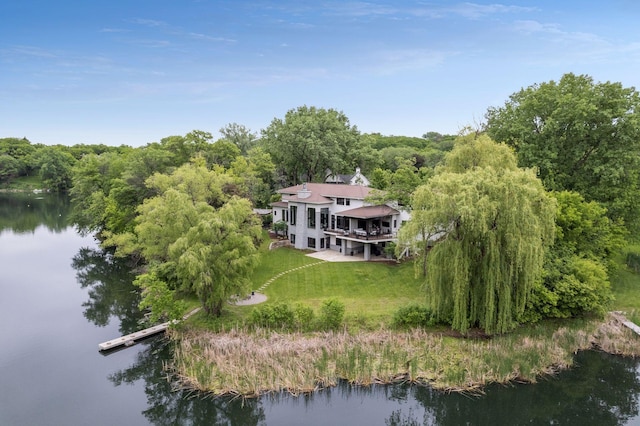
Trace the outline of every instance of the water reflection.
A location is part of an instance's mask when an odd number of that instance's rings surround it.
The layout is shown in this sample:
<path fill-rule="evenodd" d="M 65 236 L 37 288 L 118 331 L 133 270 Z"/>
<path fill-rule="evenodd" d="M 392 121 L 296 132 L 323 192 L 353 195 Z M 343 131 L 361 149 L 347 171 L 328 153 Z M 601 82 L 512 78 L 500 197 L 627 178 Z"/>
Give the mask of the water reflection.
<path fill-rule="evenodd" d="M 145 342 L 148 347 L 138 352 L 135 362 L 128 368 L 116 372 L 109 376 L 109 380 L 115 385 L 132 384 L 139 380 L 143 381 L 149 407 L 142 413 L 149 422 L 157 426 L 174 425 L 253 425 L 264 424 L 265 416 L 261 402 L 257 399 L 245 400 L 238 398 L 210 398 L 180 390 L 174 389 L 164 369 L 164 360 L 170 359 L 171 353 L 171 344 L 164 338 L 155 338 Z"/>
<path fill-rule="evenodd" d="M 107 251 L 85 247 L 93 242 L 64 231 L 69 205 L 65 198 L 50 195 L 18 194 L 0 194 L 0 230 L 11 230 L 0 235 L 1 288 L 5 297 L 0 299 L 3 324 L 18 324 L 0 329 L 7 344 L 0 353 L 0 374 L 6 391 L 0 399 L 0 424 L 144 424 L 167 425 L 298 425 L 356 424 L 405 426 L 424 425 L 500 425 L 537 424 L 624 425 L 638 422 L 640 385 L 637 361 L 594 352 L 578 353 L 575 368 L 535 385 L 490 386 L 480 398 L 436 392 L 426 387 L 403 386 L 354 387 L 342 382 L 335 388 L 300 397 L 278 394 L 250 400 L 209 397 L 173 389 L 163 365 L 171 358 L 171 347 L 165 338 L 153 338 L 105 358 L 97 353 L 96 343 L 116 336 L 115 324 L 106 325 L 116 318 L 122 335 L 137 330 L 141 315 L 138 310 L 139 294 L 132 284 L 133 277 L 127 264 Z M 95 416 L 108 411 L 111 417 Z M 79 313 L 80 305 L 86 320 Z"/>
<path fill-rule="evenodd" d="M 0 233 L 4 230 L 11 230 L 17 234 L 32 232 L 40 225 L 44 225 L 50 231 L 59 233 L 66 229 L 68 225 L 68 216 L 70 212 L 70 202 L 67 196 L 56 194 L 35 194 L 30 192 L 6 193 L 0 192 Z"/>
<path fill-rule="evenodd" d="M 112 315 L 120 320 L 119 330 L 123 334 L 128 334 L 141 329 L 139 321 L 143 318 L 138 308 L 140 300 L 140 291 L 132 284 L 134 276 L 125 260 L 114 257 L 112 253 L 106 250 L 82 247 L 73 258 L 72 266 L 76 271 L 76 277 L 82 288 L 87 288 L 89 300 L 83 303 L 84 315 L 89 321 L 98 326 L 104 326 L 108 324 Z"/>
<path fill-rule="evenodd" d="M 535 385 L 492 386 L 487 389 L 486 395 L 478 398 L 455 394 L 446 394 L 420 387 L 412 388 L 410 395 L 426 409 L 423 418 L 396 413 L 386 422 L 390 425 L 412 425 L 416 424 L 451 425 L 469 424 L 478 425 L 494 425 L 498 424 L 521 425 L 575 424 L 586 425 L 623 425 L 638 416 L 638 397 L 640 386 L 636 360 L 623 358 L 592 351 L 577 354 L 575 368 L 543 381 Z"/>
<path fill-rule="evenodd" d="M 403 385 L 387 386 L 355 387 L 343 382 L 333 389 L 296 397 L 286 394 L 267 395 L 259 399 L 213 398 L 174 389 L 163 368 L 163 361 L 170 358 L 171 345 L 164 339 L 150 340 L 131 367 L 112 374 L 109 378 L 116 386 L 143 381 L 149 407 L 142 413 L 148 421 L 155 425 L 223 425 L 300 424 L 310 425 L 343 424 L 376 424 L 392 426 L 437 425 L 546 425 L 550 424 L 611 425 L 624 425 L 637 418 L 640 387 L 636 361 L 590 351 L 577 354 L 577 368 L 532 385 L 490 386 L 482 397 L 476 397 L 438 392 L 427 387 Z"/>

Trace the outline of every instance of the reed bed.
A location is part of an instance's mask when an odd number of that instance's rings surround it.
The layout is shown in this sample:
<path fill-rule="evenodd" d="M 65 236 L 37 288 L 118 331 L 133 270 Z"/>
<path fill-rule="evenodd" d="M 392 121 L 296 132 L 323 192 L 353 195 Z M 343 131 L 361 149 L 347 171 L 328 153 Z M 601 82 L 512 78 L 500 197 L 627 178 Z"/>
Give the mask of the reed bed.
<path fill-rule="evenodd" d="M 377 331 L 351 334 L 345 331 L 304 334 L 300 333 L 280 333 L 264 329 L 256 330 L 235 329 L 225 333 L 218 333 L 187 329 L 170 332 L 176 343 L 172 369 L 182 386 L 218 395 L 258 396 L 264 393 L 286 391 L 296 395 L 335 385 L 341 378 L 357 385 L 404 382 L 424 384 L 443 391 L 481 392 L 482 387 L 490 383 L 534 382 L 541 376 L 553 374 L 572 365 L 574 352 L 595 347 L 611 353 L 635 356 L 640 355 L 640 338 L 622 326 L 613 316 L 604 321 L 585 322 L 577 326 L 548 329 L 534 335 L 511 334 L 487 339 L 469 339 L 447 336 L 423 330 L 400 331 L 381 329 Z"/>

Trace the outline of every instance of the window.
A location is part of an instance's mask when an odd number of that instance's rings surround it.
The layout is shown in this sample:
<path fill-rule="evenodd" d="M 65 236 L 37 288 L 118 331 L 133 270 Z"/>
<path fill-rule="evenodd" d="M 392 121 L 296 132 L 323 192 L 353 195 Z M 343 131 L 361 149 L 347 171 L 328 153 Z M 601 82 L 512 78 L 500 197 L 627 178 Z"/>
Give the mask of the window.
<path fill-rule="evenodd" d="M 325 240 L 323 237 L 320 242 L 320 248 L 323 249 L 325 248 Z"/>
<path fill-rule="evenodd" d="M 342 239 L 338 238 L 336 238 L 336 244 L 337 246 L 341 246 L 342 244 Z"/>
<path fill-rule="evenodd" d="M 277 215 L 277 211 L 274 210 L 273 214 L 275 218 Z"/>
<path fill-rule="evenodd" d="M 308 228 L 315 228 L 316 226 L 316 209 L 314 208 L 308 208 L 307 211 Z"/>
<path fill-rule="evenodd" d="M 394 229 L 397 228 L 397 221 L 395 218 L 393 222 L 393 227 Z"/>
<path fill-rule="evenodd" d="M 323 229 L 327 229 L 329 224 L 329 209 L 327 208 L 323 208 L 322 207 L 320 216 L 321 222 L 321 228 Z"/>
<path fill-rule="evenodd" d="M 345 205 L 349 206 L 350 204 L 350 199 L 346 198 L 348 199 L 345 199 Z"/>
<path fill-rule="evenodd" d="M 286 209 L 282 209 L 282 217 L 281 215 L 283 221 L 287 222 L 288 220 L 288 210 Z"/>
<path fill-rule="evenodd" d="M 349 230 L 349 220 L 343 216 L 338 216 L 337 219 L 337 228 L 340 229 Z"/>
<path fill-rule="evenodd" d="M 295 245 L 295 234 L 290 234 L 290 242 Z"/>
<path fill-rule="evenodd" d="M 297 206 L 291 206 L 290 209 L 290 223 L 291 225 L 295 225 L 296 224 L 297 210 Z"/>
<path fill-rule="evenodd" d="M 308 248 L 315 248 L 316 246 L 316 239 L 314 238 L 309 237 L 308 240 L 308 244 L 307 242 Z"/>
<path fill-rule="evenodd" d="M 337 198 L 337 204 L 340 205 L 344 205 L 345 203 L 345 199 L 343 198 Z"/>

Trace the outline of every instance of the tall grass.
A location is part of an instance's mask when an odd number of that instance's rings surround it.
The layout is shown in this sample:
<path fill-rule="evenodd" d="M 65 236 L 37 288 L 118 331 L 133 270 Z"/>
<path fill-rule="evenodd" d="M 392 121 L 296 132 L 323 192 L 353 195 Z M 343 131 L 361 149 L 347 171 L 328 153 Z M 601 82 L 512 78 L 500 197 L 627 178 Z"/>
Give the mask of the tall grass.
<path fill-rule="evenodd" d="M 173 368 L 184 386 L 218 395 L 227 394 L 255 396 L 268 392 L 286 391 L 297 394 L 335 385 L 341 378 L 359 386 L 376 383 L 409 382 L 428 384 L 437 389 L 452 391 L 475 391 L 492 382 L 505 383 L 512 381 L 534 382 L 542 375 L 552 374 L 571 365 L 575 351 L 597 347 L 612 353 L 640 355 L 640 339 L 611 316 L 607 322 L 590 321 L 561 323 L 539 327 L 531 332 L 526 330 L 490 339 L 460 339 L 422 330 L 401 332 L 384 329 L 353 334 L 343 331 L 308 333 L 279 333 L 262 329 L 255 331 L 235 329 L 227 333 L 219 333 L 185 330 L 172 332 L 177 343 Z"/>

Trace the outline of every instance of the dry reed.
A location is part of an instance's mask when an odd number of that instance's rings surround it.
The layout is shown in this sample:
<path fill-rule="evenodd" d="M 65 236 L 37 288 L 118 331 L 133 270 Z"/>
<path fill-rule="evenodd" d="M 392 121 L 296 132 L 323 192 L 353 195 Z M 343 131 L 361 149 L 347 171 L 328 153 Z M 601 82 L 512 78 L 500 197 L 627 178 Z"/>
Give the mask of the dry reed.
<path fill-rule="evenodd" d="M 455 338 L 420 330 L 402 332 L 384 329 L 352 335 L 347 332 L 282 333 L 266 330 L 233 330 L 223 334 L 189 329 L 170 332 L 177 343 L 172 368 L 183 387 L 220 395 L 256 396 L 269 392 L 287 391 L 293 394 L 300 394 L 335 385 L 341 378 L 357 385 L 367 385 L 378 383 L 410 382 L 430 385 L 434 388 L 447 391 L 477 391 L 489 383 L 534 382 L 541 376 L 551 374 L 571 366 L 575 352 L 596 347 L 607 352 L 635 356 L 640 355 L 640 338 L 622 326 L 612 315 L 605 322 L 591 321 L 575 329 L 563 327 L 546 336 L 528 336 L 506 335 L 484 340 Z"/>

